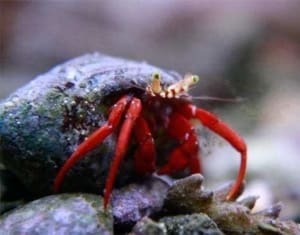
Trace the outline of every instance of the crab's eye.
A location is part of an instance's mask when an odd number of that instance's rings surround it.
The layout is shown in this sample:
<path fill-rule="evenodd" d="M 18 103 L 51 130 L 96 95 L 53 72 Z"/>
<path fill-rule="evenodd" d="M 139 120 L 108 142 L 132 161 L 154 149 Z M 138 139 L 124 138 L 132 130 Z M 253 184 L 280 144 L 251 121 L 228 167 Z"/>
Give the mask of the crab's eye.
<path fill-rule="evenodd" d="M 186 74 L 183 80 L 183 85 L 187 87 L 185 88 L 187 89 L 191 86 L 195 84 L 199 81 L 199 77 L 196 75 L 190 74 Z"/>
<path fill-rule="evenodd" d="M 192 75 L 192 80 L 193 84 L 197 83 L 199 80 L 199 76 L 195 75 Z"/>
<path fill-rule="evenodd" d="M 155 80 L 160 80 L 161 78 L 160 74 L 158 73 L 153 73 L 152 78 Z"/>

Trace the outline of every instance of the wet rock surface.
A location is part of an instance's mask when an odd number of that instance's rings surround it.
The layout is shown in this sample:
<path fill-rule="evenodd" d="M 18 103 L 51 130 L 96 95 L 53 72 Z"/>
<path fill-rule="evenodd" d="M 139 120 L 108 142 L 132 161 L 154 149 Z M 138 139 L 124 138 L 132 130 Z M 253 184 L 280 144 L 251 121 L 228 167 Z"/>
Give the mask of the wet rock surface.
<path fill-rule="evenodd" d="M 88 234 L 101 234 L 108 235 L 113 234 L 113 220 L 110 210 L 106 212 L 103 210 L 102 199 L 98 195 L 84 194 L 62 194 L 60 195 L 54 195 L 42 198 L 29 203 L 19 208 L 6 213 L 0 217 L 0 234 L 6 235 L 15 234 L 34 234 L 38 235 L 69 234 L 83 235 Z"/>
<path fill-rule="evenodd" d="M 181 215 L 173 216 L 166 216 L 161 219 L 157 222 L 150 219 L 150 218 L 146 217 L 141 220 L 134 226 L 133 230 L 133 234 L 138 235 L 171 235 L 224 235 L 219 229 L 215 223 L 205 214 L 200 213 L 198 214 Z"/>
<path fill-rule="evenodd" d="M 147 217 L 145 217 L 139 221 L 134 227 L 132 232 L 133 232 L 134 235 L 165 235 L 167 234 L 167 230 L 165 224 L 156 222 Z"/>
<path fill-rule="evenodd" d="M 251 210 L 256 202 L 257 197 L 253 196 L 245 198 L 240 201 L 226 201 L 225 198 L 230 189 L 230 184 L 222 188 L 215 191 L 211 191 L 203 190 L 202 183 L 204 178 L 199 174 L 195 174 L 180 180 L 177 180 L 169 190 L 164 204 L 165 208 L 169 213 L 174 214 L 204 213 L 207 215 L 216 223 L 220 230 L 226 234 L 300 234 L 300 226 L 292 221 L 282 221 L 278 217 L 283 205 L 279 203 L 258 213 L 252 213 Z"/>
<path fill-rule="evenodd" d="M 68 229 L 64 230 L 66 226 L 70 226 L 68 222 L 61 223 L 55 219 L 66 216 L 71 217 L 70 224 L 80 223 L 80 219 L 86 221 L 86 223 L 97 224 L 97 217 L 100 215 L 106 216 L 109 222 L 114 224 L 117 231 L 130 231 L 133 225 L 146 216 L 151 216 L 161 211 L 163 204 L 169 185 L 160 178 L 152 177 L 142 182 L 127 185 L 119 189 L 115 189 L 111 200 L 112 210 L 110 209 L 104 213 L 102 198 L 100 195 L 92 194 L 64 194 L 49 196 L 29 203 L 24 206 L 24 201 L 19 203 L 20 208 L 3 215 L 0 224 L 0 235 L 1 231 L 19 234 L 25 231 L 25 234 L 33 234 L 30 232 L 36 232 L 36 234 L 50 234 L 53 232 L 56 234 L 68 234 L 75 231 Z M 47 228 L 38 228 L 35 230 L 31 226 L 29 230 L 21 230 L 28 225 L 36 226 L 35 220 L 42 221 L 45 225 L 52 224 Z M 53 231 L 53 227 L 62 227 L 62 230 Z M 87 234 L 98 234 L 96 229 L 91 233 L 87 230 Z M 17 227 L 16 230 L 8 230 L 12 227 Z M 96 217 L 94 221 L 89 217 Z M 25 217 L 28 213 L 32 216 Z M 77 233 L 81 235 L 86 233 Z M 87 206 L 92 203 L 91 207 Z M 35 209 L 38 212 L 34 213 Z"/>
<path fill-rule="evenodd" d="M 199 214 L 180 215 L 167 217 L 162 218 L 160 221 L 162 223 L 166 226 L 167 230 L 167 234 L 180 235 L 193 235 L 197 234 L 210 235 L 224 235 L 224 233 L 220 231 L 220 230 L 212 219 L 210 219 L 207 215 L 202 213 L 197 213 Z"/>
<path fill-rule="evenodd" d="M 300 226 L 292 221 L 280 220 L 279 215 L 283 204 L 278 203 L 262 211 L 255 213 L 251 212 L 258 197 L 252 196 L 236 201 L 225 201 L 225 197 L 230 188 L 231 184 L 214 191 L 204 190 L 202 186 L 203 177 L 198 174 L 175 181 L 171 187 L 159 179 L 153 178 L 143 183 L 128 185 L 119 190 L 114 190 L 111 204 L 113 210 L 104 211 L 101 196 L 89 194 L 65 194 L 49 196 L 29 203 L 19 208 L 6 213 L 0 217 L 0 234 L 9 234 L 8 230 L 13 234 L 51 234 L 53 227 L 59 232 L 53 234 L 70 234 L 64 231 L 70 231 L 74 234 L 99 234 L 99 230 L 103 234 L 112 234 L 114 229 L 115 234 L 129 234 L 144 235 L 159 234 L 163 235 L 174 234 L 231 234 L 235 235 L 252 234 L 264 235 L 274 234 L 281 235 L 300 234 Z M 69 227 L 69 222 L 74 225 Z M 71 230 L 76 228 L 80 230 Z"/>
<path fill-rule="evenodd" d="M 130 228 L 137 222 L 146 216 L 151 216 L 155 214 L 160 212 L 163 206 L 163 203 L 166 196 L 169 185 L 161 179 L 154 177 L 150 179 L 139 184 L 131 184 L 122 188 L 123 189 L 114 190 L 112 200 L 112 204 L 114 220 L 116 227 L 124 228 Z"/>

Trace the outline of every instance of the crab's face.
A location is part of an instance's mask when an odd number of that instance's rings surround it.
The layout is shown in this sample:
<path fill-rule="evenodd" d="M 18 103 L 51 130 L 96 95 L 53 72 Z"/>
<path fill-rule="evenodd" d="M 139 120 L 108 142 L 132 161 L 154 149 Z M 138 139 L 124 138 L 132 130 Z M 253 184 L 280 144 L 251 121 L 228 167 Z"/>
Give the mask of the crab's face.
<path fill-rule="evenodd" d="M 170 85 L 163 84 L 162 78 L 159 73 L 154 73 L 151 80 L 149 84 L 146 88 L 146 92 L 142 98 L 143 104 L 143 112 L 147 115 L 148 119 L 156 120 L 156 125 L 162 128 L 166 128 L 169 117 L 172 112 L 177 108 L 183 104 L 190 103 L 191 99 L 190 95 L 188 93 L 189 88 L 194 85 L 199 81 L 199 77 L 196 75 L 188 74 L 184 76 L 184 78 Z"/>

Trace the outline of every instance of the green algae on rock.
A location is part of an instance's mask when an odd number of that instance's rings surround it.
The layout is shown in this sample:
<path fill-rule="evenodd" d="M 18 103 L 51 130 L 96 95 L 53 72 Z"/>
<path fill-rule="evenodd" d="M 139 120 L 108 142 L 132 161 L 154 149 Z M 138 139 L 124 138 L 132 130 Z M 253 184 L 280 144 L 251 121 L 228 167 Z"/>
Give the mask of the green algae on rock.
<path fill-rule="evenodd" d="M 45 197 L 29 203 L 21 207 L 6 213 L 0 217 L 0 234 L 41 234 L 45 235 L 60 234 L 76 234 L 80 235 L 91 234 L 98 234 L 109 235 L 113 234 L 113 222 L 111 210 L 103 211 L 102 200 L 100 196 L 89 194 L 59 194 Z"/>
<path fill-rule="evenodd" d="M 0 103 L 0 148 L 2 163 L 20 179 L 29 191 L 39 195 L 51 194 L 53 181 L 60 167 L 82 141 L 106 121 L 108 109 L 120 95 L 130 92 L 141 93 L 151 79 L 151 75 L 155 72 L 161 73 L 166 85 L 171 84 L 180 79 L 178 75 L 147 64 L 143 62 L 136 62 L 95 53 L 76 58 L 56 67 L 48 72 L 38 77 Z M 87 157 L 78 162 L 67 175 L 62 186 L 62 191 L 80 191 L 98 193 L 102 192 L 115 145 L 115 136 L 111 135 L 99 147 L 89 153 Z M 126 158 L 121 165 L 117 184 L 125 185 L 134 173 L 132 158 Z M 129 154 L 133 154 L 129 149 Z"/>
<path fill-rule="evenodd" d="M 164 224 L 166 226 L 168 233 L 166 234 L 187 235 L 201 234 L 210 235 L 224 235 L 224 234 L 218 227 L 214 221 L 205 214 L 201 213 L 196 213 L 198 214 L 179 215 L 175 216 L 170 216 L 162 218 L 159 222 Z"/>
<path fill-rule="evenodd" d="M 139 221 L 134 227 L 132 233 L 134 235 L 168 235 L 166 227 L 163 223 L 158 223 L 147 217 L 145 217 Z"/>
<path fill-rule="evenodd" d="M 171 216 L 167 216 L 162 218 L 157 222 L 147 217 L 145 217 L 136 224 L 133 229 L 133 234 L 136 235 L 199 235 L 224 235 L 224 233 L 220 231 L 216 224 L 206 215 L 201 213 L 196 214 L 182 215 Z"/>

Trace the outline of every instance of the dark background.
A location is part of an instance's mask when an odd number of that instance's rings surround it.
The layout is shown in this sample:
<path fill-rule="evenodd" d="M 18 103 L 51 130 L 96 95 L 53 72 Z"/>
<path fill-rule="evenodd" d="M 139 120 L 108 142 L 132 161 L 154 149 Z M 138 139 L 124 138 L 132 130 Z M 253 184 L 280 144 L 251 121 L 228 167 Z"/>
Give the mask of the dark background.
<path fill-rule="evenodd" d="M 202 79 L 196 89 L 192 91 L 193 96 L 207 95 L 221 97 L 244 98 L 243 102 L 237 103 L 195 102 L 213 111 L 233 126 L 247 141 L 249 150 L 248 193 L 261 196 L 257 209 L 279 200 L 286 204 L 282 216 L 296 218 L 300 213 L 300 177 L 299 173 L 300 163 L 300 128 L 299 124 L 300 108 L 299 100 L 300 76 L 300 1 L 261 0 L 231 1 L 183 1 L 165 0 L 141 1 L 135 0 L 113 1 L 71 1 L 64 0 L 42 1 L 1 1 L 0 3 L 0 99 L 4 98 L 20 86 L 59 63 L 85 53 L 97 51 L 116 56 L 145 61 L 164 68 L 176 70 L 182 74 L 190 72 L 200 75 Z M 227 144 L 215 137 L 210 139 L 204 158 L 205 173 L 212 184 L 235 177 L 238 165 L 238 157 L 227 158 L 227 155 L 239 156 Z"/>

